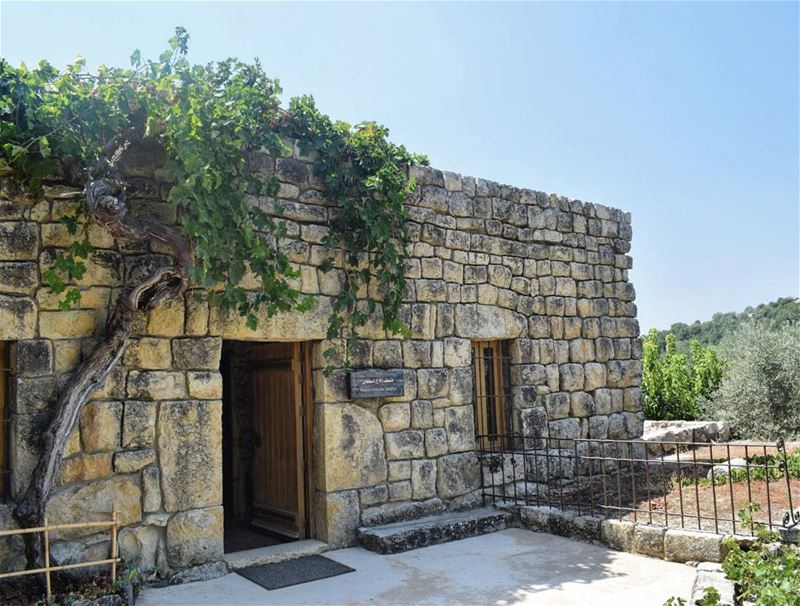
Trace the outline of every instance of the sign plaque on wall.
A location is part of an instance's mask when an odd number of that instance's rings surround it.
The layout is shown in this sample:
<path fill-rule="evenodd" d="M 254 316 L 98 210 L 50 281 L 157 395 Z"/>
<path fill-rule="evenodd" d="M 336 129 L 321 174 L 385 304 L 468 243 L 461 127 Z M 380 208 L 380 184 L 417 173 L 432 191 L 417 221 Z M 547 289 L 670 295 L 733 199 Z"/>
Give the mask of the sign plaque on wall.
<path fill-rule="evenodd" d="M 389 370 L 370 369 L 366 370 L 351 371 L 349 375 L 350 397 L 352 399 L 400 396 L 404 394 L 404 374 L 402 370 Z"/>

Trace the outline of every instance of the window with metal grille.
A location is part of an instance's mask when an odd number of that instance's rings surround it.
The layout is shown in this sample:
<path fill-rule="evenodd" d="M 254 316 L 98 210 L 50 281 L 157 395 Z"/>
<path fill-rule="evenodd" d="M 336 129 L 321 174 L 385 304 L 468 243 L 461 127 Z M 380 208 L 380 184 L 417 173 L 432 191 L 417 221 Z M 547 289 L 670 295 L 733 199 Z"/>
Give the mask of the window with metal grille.
<path fill-rule="evenodd" d="M 7 494 L 8 478 L 9 473 L 8 466 L 8 446 L 9 424 L 9 404 L 10 364 L 10 354 L 11 342 L 0 341 L 0 501 L 4 500 Z"/>
<path fill-rule="evenodd" d="M 474 408 L 475 430 L 482 448 L 488 444 L 503 441 L 502 437 L 511 426 L 509 388 L 510 384 L 509 371 L 509 341 L 477 341 L 472 343 L 474 387 Z"/>

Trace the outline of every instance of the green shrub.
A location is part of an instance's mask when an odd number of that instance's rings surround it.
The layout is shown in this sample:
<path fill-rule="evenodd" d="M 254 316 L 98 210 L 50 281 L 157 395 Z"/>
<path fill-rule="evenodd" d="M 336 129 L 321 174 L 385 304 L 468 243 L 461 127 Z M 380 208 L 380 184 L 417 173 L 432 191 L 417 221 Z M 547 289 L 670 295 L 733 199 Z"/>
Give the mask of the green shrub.
<path fill-rule="evenodd" d="M 645 416 L 649 419 L 696 419 L 702 412 L 701 402 L 717 389 L 723 376 L 724 364 L 713 348 L 700 346 L 695 340 L 690 345 L 690 354 L 677 352 L 674 335 L 668 334 L 666 338 L 666 348 L 662 355 L 659 349 L 659 334 L 653 328 L 643 340 L 643 387 Z"/>
<path fill-rule="evenodd" d="M 730 550 L 724 561 L 722 566 L 727 578 L 735 583 L 738 599 L 742 601 L 752 601 L 758 606 L 800 606 L 800 551 L 796 546 L 777 544 L 778 536 L 758 525 L 756 542 L 745 551 L 734 539 L 729 539 L 726 543 Z M 740 511 L 740 517 L 744 525 L 752 524 L 752 512 L 760 509 L 756 504 L 750 504 L 750 509 Z"/>
<path fill-rule="evenodd" d="M 722 343 L 721 351 L 728 364 L 719 388 L 705 406 L 709 416 L 730 421 L 737 432 L 745 437 L 754 438 L 775 439 L 780 436 L 800 436 L 800 324 L 789 324 L 772 329 L 760 323 L 751 323 L 743 326 Z"/>
<path fill-rule="evenodd" d="M 726 577 L 735 584 L 737 603 L 753 603 L 757 606 L 800 606 L 800 550 L 797 546 L 778 543 L 778 534 L 767 531 L 763 525 L 756 524 L 756 540 L 745 549 L 732 538 L 727 539 L 725 544 L 729 551 L 722 565 Z M 751 503 L 748 508 L 739 511 L 739 517 L 744 527 L 753 524 L 753 513 L 761 508 L 756 504 Z M 713 588 L 707 588 L 700 606 L 717 606 L 720 601 L 720 594 Z M 664 606 L 686 606 L 686 602 L 681 598 L 672 597 L 665 602 Z"/>

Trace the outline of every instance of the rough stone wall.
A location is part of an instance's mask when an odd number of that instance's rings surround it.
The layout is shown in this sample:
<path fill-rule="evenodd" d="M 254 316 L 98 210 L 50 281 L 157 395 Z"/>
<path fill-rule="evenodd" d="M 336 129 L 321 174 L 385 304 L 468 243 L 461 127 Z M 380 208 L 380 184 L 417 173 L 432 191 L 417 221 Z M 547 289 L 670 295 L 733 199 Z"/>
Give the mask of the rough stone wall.
<path fill-rule="evenodd" d="M 317 269 L 329 253 L 321 244 L 331 212 L 312 169 L 312 159 L 296 155 L 284 158 L 258 157 L 253 170 L 278 177 L 288 237 L 280 244 L 300 270 L 299 290 L 319 295 L 318 308 L 307 314 L 289 313 L 263 319 L 254 332 L 245 327 L 244 320 L 210 308 L 196 292 L 151 313 L 137 330 L 121 364 L 83 412 L 65 457 L 62 485 L 47 509 L 51 521 L 104 517 L 114 500 L 127 527 L 121 537 L 122 550 L 167 573 L 221 558 L 222 552 L 221 380 L 219 366 L 222 339 L 313 341 L 315 535 L 338 547 L 355 542 L 355 528 L 477 504 L 480 497 L 472 405 L 471 339 L 511 339 L 512 402 L 521 430 L 551 437 L 631 438 L 642 434 L 640 349 L 633 288 L 628 281 L 631 216 L 618 210 L 422 167 L 410 170 L 419 185 L 408 207 L 413 245 L 408 265 L 408 287 L 403 314 L 413 334 L 407 341 L 385 337 L 377 318 L 357 350 L 354 365 L 404 369 L 406 392 L 401 398 L 348 401 L 344 373 L 323 376 L 327 315 L 339 278 Z M 79 310 L 59 311 L 57 299 L 41 285 L 40 276 L 57 250 L 71 241 L 58 219 L 77 203 L 79 192 L 54 185 L 45 200 L 30 208 L 0 200 L 0 338 L 17 341 L 12 400 L 12 443 L 13 495 L 21 495 L 38 454 L 36 440 L 61 385 L 102 333 L 104 320 L 120 287 L 169 259 L 159 250 L 116 242 L 100 228 L 92 227 L 93 254 Z M 166 187 L 146 161 L 127 167 L 133 212 L 175 222 L 175 209 L 164 202 Z M 54 552 L 62 561 L 80 557 L 80 549 L 105 549 L 104 536 L 94 535 L 57 543 Z M 251 200 L 272 213 L 272 200 Z"/>

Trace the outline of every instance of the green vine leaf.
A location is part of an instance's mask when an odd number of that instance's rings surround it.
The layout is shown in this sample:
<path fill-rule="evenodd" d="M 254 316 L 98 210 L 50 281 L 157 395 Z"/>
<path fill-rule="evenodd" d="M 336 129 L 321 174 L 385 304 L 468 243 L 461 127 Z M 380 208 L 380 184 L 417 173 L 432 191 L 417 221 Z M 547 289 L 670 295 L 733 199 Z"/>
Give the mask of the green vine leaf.
<path fill-rule="evenodd" d="M 168 159 L 161 173 L 171 184 L 167 199 L 178 207 L 182 233 L 193 243 L 194 264 L 188 271 L 193 282 L 209 290 L 209 302 L 242 316 L 250 329 L 256 329 L 260 317 L 294 309 L 305 312 L 314 308 L 317 299 L 295 287 L 300 274 L 286 252 L 287 227 L 277 179 L 258 167 L 289 154 L 288 140 L 313 157 L 315 177 L 324 183 L 327 197 L 337 209 L 324 243 L 331 253 L 320 269 L 342 276 L 342 291 L 334 298 L 327 332 L 329 339 L 343 339 L 350 353 L 362 328 L 377 314 L 385 330 L 405 337 L 409 334 L 399 315 L 406 286 L 405 261 L 410 239 L 406 230 L 405 200 L 416 184 L 407 180 L 407 166 L 428 160 L 388 141 L 388 129 L 372 121 L 352 125 L 324 116 L 310 96 L 295 97 L 283 108 L 279 81 L 267 76 L 257 60 L 250 64 L 232 59 L 194 66 L 187 59 L 189 34 L 179 26 L 158 59 L 144 59 L 139 49 L 130 54 L 130 68 L 100 67 L 95 74 L 85 72 L 85 61 L 79 57 L 61 72 L 44 60 L 34 68 L 12 66 L 0 59 L 0 162 L 13 168 L 13 179 L 41 198 L 44 182 L 55 173 L 69 177 L 89 173 L 95 178 L 111 170 L 104 147 L 117 137 L 151 139 L 163 148 Z M 77 241 L 57 256 L 42 278 L 54 292 L 61 293 L 85 275 L 92 248 L 86 235 L 86 223 L 80 212 L 60 219 Z M 77 303 L 81 291 L 70 288 L 62 302 L 67 307 Z M 250 293 L 240 285 L 247 278 L 261 286 Z"/>

